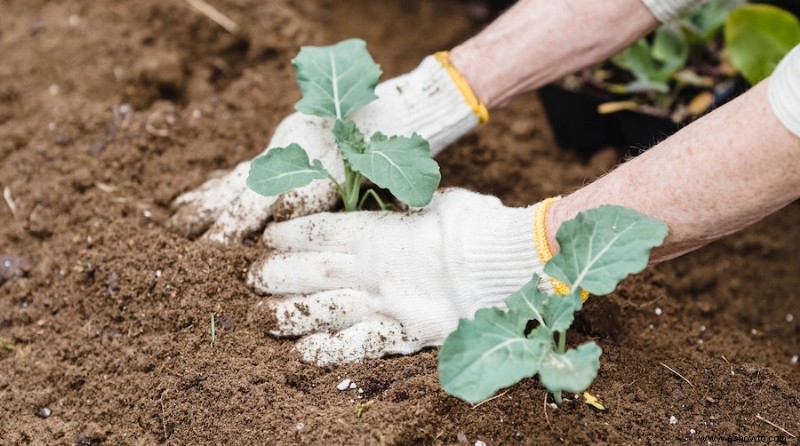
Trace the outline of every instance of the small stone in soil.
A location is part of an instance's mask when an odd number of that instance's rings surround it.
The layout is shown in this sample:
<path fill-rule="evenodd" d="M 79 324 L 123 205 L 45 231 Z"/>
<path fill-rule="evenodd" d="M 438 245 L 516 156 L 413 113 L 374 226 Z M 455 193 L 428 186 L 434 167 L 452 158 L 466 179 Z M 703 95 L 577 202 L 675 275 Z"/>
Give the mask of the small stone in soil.
<path fill-rule="evenodd" d="M 301 431 L 305 428 L 304 423 L 300 422 L 299 421 L 296 425 L 296 429 L 299 431 Z"/>
<path fill-rule="evenodd" d="M 661 308 L 660 307 L 656 307 L 655 309 L 655 313 L 657 316 L 661 316 L 663 312 Z"/>
<path fill-rule="evenodd" d="M 352 382 L 348 379 L 345 379 L 342 381 L 336 386 L 339 391 L 344 391 L 348 389 L 351 383 Z"/>
<path fill-rule="evenodd" d="M 486 446 L 486 443 L 480 440 L 476 440 L 474 444 L 474 446 Z"/>
<path fill-rule="evenodd" d="M 794 365 L 797 365 L 799 360 L 800 360 L 800 356 L 798 355 L 793 355 L 790 362 Z"/>
<path fill-rule="evenodd" d="M 0 255 L 0 285 L 7 280 L 15 280 L 24 276 L 28 269 L 28 262 L 23 258 L 18 256 L 4 255 Z"/>
<path fill-rule="evenodd" d="M 694 429 L 690 429 L 689 433 L 694 435 L 696 432 L 696 430 Z"/>
<path fill-rule="evenodd" d="M 352 382 L 349 385 L 349 389 L 355 389 L 357 387 L 356 383 Z"/>
<path fill-rule="evenodd" d="M 676 417 L 674 416 L 670 416 L 669 423 L 670 425 L 674 425 L 677 424 L 678 421 Z"/>
<path fill-rule="evenodd" d="M 791 323 L 794 319 L 794 318 L 793 314 L 789 313 L 785 316 L 786 323 L 787 322 Z"/>
<path fill-rule="evenodd" d="M 37 412 L 37 416 L 41 417 L 42 418 L 47 418 L 51 416 L 52 412 L 52 410 L 48 407 L 41 407 Z"/>
<path fill-rule="evenodd" d="M 750 364 L 743 364 L 740 369 L 743 374 L 751 377 L 756 375 L 759 373 L 759 369 L 754 365 Z"/>

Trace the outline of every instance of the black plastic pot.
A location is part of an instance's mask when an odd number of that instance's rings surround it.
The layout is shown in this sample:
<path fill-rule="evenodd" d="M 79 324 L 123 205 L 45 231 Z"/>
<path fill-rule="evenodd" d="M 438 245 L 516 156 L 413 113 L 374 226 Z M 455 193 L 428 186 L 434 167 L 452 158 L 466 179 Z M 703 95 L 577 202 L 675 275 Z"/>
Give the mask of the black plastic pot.
<path fill-rule="evenodd" d="M 624 99 L 605 93 L 576 91 L 567 90 L 557 85 L 548 85 L 539 90 L 539 95 L 556 138 L 562 147 L 577 151 L 584 155 L 590 155 L 600 149 L 610 146 L 633 152 L 644 150 L 667 138 L 691 121 L 690 119 L 675 124 L 670 118 L 627 110 L 602 115 L 598 111 L 599 105 L 611 101 Z M 711 109 L 726 103 L 746 90 L 746 83 L 742 80 L 737 80 L 728 87 L 717 92 Z"/>
<path fill-rule="evenodd" d="M 598 114 L 598 106 L 604 103 L 629 99 L 596 89 L 589 91 L 576 91 L 568 90 L 554 84 L 543 87 L 538 91 L 556 138 L 562 147 L 589 155 L 602 148 L 611 146 L 635 153 L 653 146 L 668 137 L 693 120 L 689 119 L 676 123 L 668 117 L 657 116 L 628 110 L 607 114 Z M 718 88 L 712 105 L 709 110 L 720 106 L 744 92 L 748 87 L 744 79 L 737 79 L 723 88 Z M 760 0 L 756 2 L 770 4 L 787 10 L 800 18 L 800 0 Z M 690 91 L 686 94 L 698 93 Z"/>

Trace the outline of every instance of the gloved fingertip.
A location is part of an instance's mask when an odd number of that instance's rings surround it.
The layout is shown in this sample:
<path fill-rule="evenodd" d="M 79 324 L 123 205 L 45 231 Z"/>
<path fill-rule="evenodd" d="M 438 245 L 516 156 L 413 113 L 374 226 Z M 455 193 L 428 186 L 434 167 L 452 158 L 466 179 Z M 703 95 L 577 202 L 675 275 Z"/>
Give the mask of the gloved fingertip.
<path fill-rule="evenodd" d="M 280 336 L 280 334 L 275 333 L 280 331 L 278 319 L 274 309 L 264 298 L 254 305 L 254 306 L 247 316 L 247 320 L 256 327 L 262 327 L 269 333 L 274 336 Z"/>
<path fill-rule="evenodd" d="M 170 217 L 166 224 L 167 229 L 174 233 L 186 238 L 193 239 L 201 235 L 211 226 L 214 217 L 211 213 L 193 203 L 189 203 L 179 207 L 175 213 Z"/>

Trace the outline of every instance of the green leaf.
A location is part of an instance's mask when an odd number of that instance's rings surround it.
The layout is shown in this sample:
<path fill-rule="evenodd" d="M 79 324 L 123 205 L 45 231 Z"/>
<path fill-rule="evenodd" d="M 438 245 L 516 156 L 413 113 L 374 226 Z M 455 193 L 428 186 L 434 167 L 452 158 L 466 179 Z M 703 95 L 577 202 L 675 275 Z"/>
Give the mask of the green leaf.
<path fill-rule="evenodd" d="M 538 288 L 538 284 L 541 279 L 538 275 L 534 274 L 533 279 L 527 283 L 519 290 L 506 297 L 505 302 L 509 310 L 524 315 L 526 319 L 530 319 L 537 320 L 540 324 L 545 325 L 546 304 L 550 297 Z M 521 327 L 524 329 L 525 324 Z"/>
<path fill-rule="evenodd" d="M 540 379 L 543 385 L 553 394 L 563 391 L 578 393 L 587 389 L 596 377 L 600 365 L 599 360 L 603 350 L 594 342 L 589 342 L 583 344 L 576 349 L 570 349 L 563 355 L 550 351 L 543 357 L 539 366 Z"/>
<path fill-rule="evenodd" d="M 519 312 L 527 318 L 536 320 L 551 331 L 566 331 L 574 320 L 574 312 L 580 309 L 582 305 L 582 301 L 578 293 L 568 296 L 548 295 L 537 287 L 541 279 L 538 275 L 534 275 L 533 279 L 526 284 L 519 290 L 508 296 L 505 301 L 509 310 Z"/>
<path fill-rule="evenodd" d="M 409 138 L 405 137 L 395 136 L 388 138 L 379 132 L 374 134 L 364 153 L 356 153 L 356 151 L 342 152 L 343 157 L 349 162 L 354 170 L 360 172 L 371 181 L 380 187 L 389 189 L 392 194 L 400 200 L 412 206 L 419 207 L 427 205 L 431 200 L 441 178 L 438 164 L 433 160 L 428 142 L 416 133 Z"/>
<path fill-rule="evenodd" d="M 688 60 L 689 54 L 689 45 L 683 33 L 678 29 L 671 25 L 667 24 L 660 27 L 655 31 L 651 52 L 653 59 L 660 62 L 661 66 L 651 75 L 651 80 L 658 82 L 665 83 L 670 79 L 675 72 L 685 66 Z"/>
<path fill-rule="evenodd" d="M 536 373 L 542 355 L 551 349 L 552 343 L 550 332 L 543 327 L 539 327 L 526 338 L 523 334 L 523 328 L 528 319 L 524 313 L 513 311 L 505 312 L 496 308 L 480 309 L 476 314 L 474 320 L 461 320 L 456 331 L 450 334 L 439 351 L 438 360 L 440 382 L 447 393 L 472 403 L 477 403 L 490 397 L 498 391 Z"/>
<path fill-rule="evenodd" d="M 548 301 L 545 311 L 545 318 L 548 328 L 555 332 L 566 332 L 574 320 L 574 313 L 582 308 L 582 299 L 579 292 L 566 296 L 552 295 Z"/>
<path fill-rule="evenodd" d="M 305 186 L 315 179 L 327 179 L 329 175 L 319 160 L 314 160 L 313 165 L 309 160 L 308 156 L 304 149 L 297 144 L 293 143 L 284 148 L 275 148 L 268 150 L 266 154 L 256 158 L 252 161 L 246 183 L 249 188 L 257 193 L 267 196 L 272 196 L 281 194 L 295 188 Z"/>
<path fill-rule="evenodd" d="M 639 272 L 646 267 L 651 249 L 661 244 L 669 231 L 667 225 L 659 220 L 643 216 L 632 210 L 617 206 L 604 205 L 604 206 L 579 213 L 577 217 L 562 224 L 556 235 L 561 251 L 545 265 L 545 273 L 567 284 L 574 290 L 581 288 L 595 295 L 603 295 L 612 292 L 618 283 L 628 275 Z"/>
<path fill-rule="evenodd" d="M 704 3 L 692 9 L 683 15 L 684 23 L 688 22 L 688 28 L 695 33 L 702 43 L 710 41 L 717 33 L 725 23 L 730 13 L 738 7 L 745 3 L 746 0 L 712 0 Z"/>
<path fill-rule="evenodd" d="M 295 109 L 303 113 L 324 117 L 335 117 L 341 120 L 378 97 L 373 93 L 381 73 L 380 67 L 376 64 L 366 49 L 366 43 L 359 39 L 349 39 L 333 45 L 325 47 L 302 47 L 299 53 L 292 62 L 296 68 L 298 82 L 303 96 L 301 100 L 295 104 Z"/>
<path fill-rule="evenodd" d="M 725 38 L 726 48 L 732 63 L 750 83 L 754 84 L 769 76 L 783 57 L 796 45 L 800 42 L 800 20 L 791 13 L 773 6 L 761 4 L 747 4 L 735 10 L 728 18 L 725 28 Z"/>
<path fill-rule="evenodd" d="M 651 79 L 651 75 L 657 70 L 651 56 L 650 46 L 646 39 L 638 39 L 633 45 L 614 56 L 611 61 L 620 67 L 629 71 L 633 74 L 637 81 L 644 83 L 648 83 Z"/>
<path fill-rule="evenodd" d="M 364 136 L 353 122 L 347 122 L 337 119 L 332 130 L 337 145 L 343 157 L 349 161 L 351 156 L 356 156 L 365 152 L 367 145 Z"/>

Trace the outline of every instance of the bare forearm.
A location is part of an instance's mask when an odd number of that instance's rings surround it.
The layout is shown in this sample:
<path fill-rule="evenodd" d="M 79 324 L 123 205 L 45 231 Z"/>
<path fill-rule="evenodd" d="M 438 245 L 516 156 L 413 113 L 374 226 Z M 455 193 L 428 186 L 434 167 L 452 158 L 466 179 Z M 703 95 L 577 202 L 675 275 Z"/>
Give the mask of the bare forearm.
<path fill-rule="evenodd" d="M 658 21 L 640 0 L 524 0 L 519 2 L 479 34 L 451 51 L 450 56 L 453 63 L 464 76 L 480 100 L 491 109 L 503 104 L 515 95 L 535 89 L 575 71 L 606 59 L 646 34 L 658 25 Z"/>
<path fill-rule="evenodd" d="M 605 204 L 614 204 L 632 208 L 642 213 L 665 221 L 671 230 L 664 245 L 653 253 L 652 262 L 663 261 L 700 247 L 712 241 L 748 226 L 800 197 L 800 139 L 784 127 L 772 111 L 767 99 L 767 79 L 739 98 L 692 124 L 642 155 L 625 163 L 604 177 L 558 201 L 550 210 L 547 223 L 551 248 L 557 250 L 554 234 L 562 222 L 575 216 L 578 212 Z"/>

